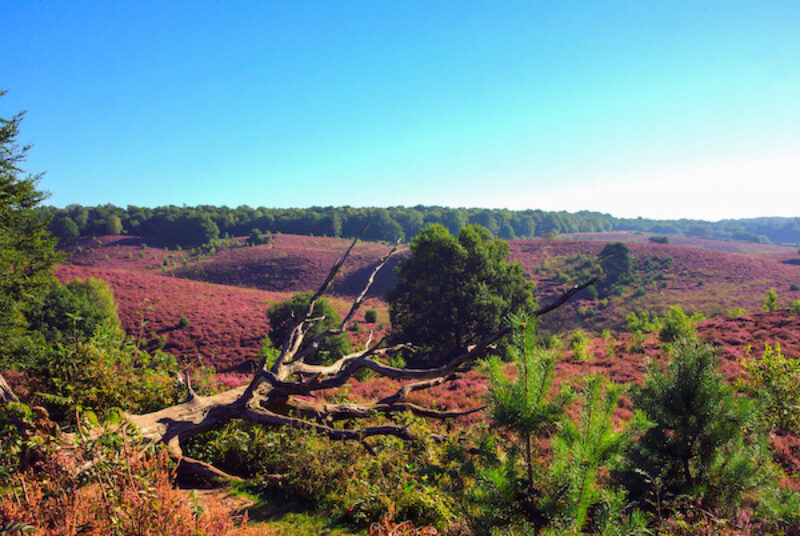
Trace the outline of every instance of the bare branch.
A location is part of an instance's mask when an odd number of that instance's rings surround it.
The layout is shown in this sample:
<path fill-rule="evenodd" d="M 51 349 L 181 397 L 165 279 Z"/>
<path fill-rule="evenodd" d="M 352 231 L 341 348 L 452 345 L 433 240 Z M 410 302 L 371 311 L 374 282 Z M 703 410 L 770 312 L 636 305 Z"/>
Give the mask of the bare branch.
<path fill-rule="evenodd" d="M 394 246 L 379 262 L 373 270 L 361 292 L 353 301 L 350 309 L 338 327 L 329 329 L 315 337 L 314 339 L 304 351 L 294 357 L 293 361 L 302 361 L 317 349 L 321 341 L 330 336 L 341 334 L 350 322 L 361 306 L 366 296 L 374 281 L 375 276 L 384 266 L 390 257 L 397 251 L 399 241 Z"/>
<path fill-rule="evenodd" d="M 406 426 L 389 425 L 368 427 L 359 429 L 338 429 L 291 417 L 279 415 L 267 410 L 259 408 L 248 408 L 242 415 L 243 419 L 256 423 L 274 427 L 284 426 L 313 432 L 325 436 L 333 440 L 356 440 L 361 441 L 366 438 L 376 436 L 394 436 L 404 440 L 415 440 L 419 437 L 410 432 Z"/>
<path fill-rule="evenodd" d="M 449 419 L 472 414 L 484 410 L 485 406 L 463 410 L 438 410 L 407 402 L 387 403 L 342 403 L 336 404 L 320 403 L 294 398 L 288 398 L 285 403 L 285 407 L 275 411 L 290 412 L 296 416 L 321 422 L 335 422 L 345 420 L 353 420 L 371 417 L 380 414 L 387 414 L 408 412 L 421 417 L 440 419 Z"/>
<path fill-rule="evenodd" d="M 561 296 L 558 300 L 547 306 L 543 307 L 531 314 L 535 317 L 542 316 L 562 306 L 577 293 L 594 284 L 600 279 L 596 277 L 594 277 L 583 284 L 574 286 Z"/>
<path fill-rule="evenodd" d="M 355 237 L 341 258 L 334 263 L 324 281 L 309 301 L 304 312 L 299 319 L 290 332 L 290 335 L 285 342 L 281 353 L 272 368 L 273 372 L 277 372 L 285 360 L 292 357 L 299 347 L 303 337 L 303 326 L 310 318 L 317 300 L 326 293 L 335 278 L 366 228 L 366 225 L 356 238 Z M 266 359 L 262 360 L 261 369 L 266 366 Z"/>
<path fill-rule="evenodd" d="M 447 376 L 441 376 L 430 380 L 404 385 L 395 393 L 378 401 L 377 404 L 392 404 L 406 399 L 406 398 L 411 392 L 428 389 L 432 387 L 440 385 L 445 382 L 454 380 L 461 377 L 457 374 L 451 374 Z"/>

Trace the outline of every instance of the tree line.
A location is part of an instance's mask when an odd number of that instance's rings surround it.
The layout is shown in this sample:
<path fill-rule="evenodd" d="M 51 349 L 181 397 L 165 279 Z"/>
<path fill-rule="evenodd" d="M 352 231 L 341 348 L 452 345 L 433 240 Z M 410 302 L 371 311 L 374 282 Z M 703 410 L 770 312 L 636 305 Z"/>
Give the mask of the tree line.
<path fill-rule="evenodd" d="M 192 207 L 182 206 L 139 207 L 129 205 L 126 209 L 109 204 L 90 207 L 74 204 L 61 208 L 50 206 L 39 207 L 39 213 L 50 221 L 50 231 L 59 239 L 108 234 L 128 234 L 138 236 L 156 245 L 192 247 L 207 244 L 219 238 L 251 235 L 254 231 L 349 238 L 356 237 L 366 224 L 370 224 L 362 238 L 371 241 L 409 241 L 430 224 L 440 224 L 456 236 L 466 225 L 477 224 L 485 228 L 495 237 L 506 239 L 521 239 L 579 232 L 635 231 L 760 243 L 793 244 L 800 242 L 800 218 L 761 218 L 710 222 L 698 220 L 664 220 L 616 218 L 608 214 L 588 211 L 577 212 L 530 210 L 513 211 L 504 209 L 454 208 L 436 206 L 392 207 L 365 207 L 255 208 L 245 205 L 236 207 L 201 205 Z"/>

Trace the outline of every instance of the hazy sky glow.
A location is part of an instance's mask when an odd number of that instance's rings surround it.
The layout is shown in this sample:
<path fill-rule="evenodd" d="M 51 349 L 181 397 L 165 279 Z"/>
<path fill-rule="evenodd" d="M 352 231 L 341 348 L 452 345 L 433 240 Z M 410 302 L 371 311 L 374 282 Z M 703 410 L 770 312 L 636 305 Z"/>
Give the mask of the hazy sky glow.
<path fill-rule="evenodd" d="M 0 117 L 26 108 L 22 142 L 34 144 L 26 168 L 48 171 L 41 186 L 52 192 L 51 204 L 217 204 L 279 207 L 323 205 L 384 206 L 425 204 L 565 210 L 597 210 L 619 216 L 709 219 L 800 215 L 800 2 L 412 2 L 37 2 L 0 0 L 0 87 L 10 91 L 0 102 Z"/>

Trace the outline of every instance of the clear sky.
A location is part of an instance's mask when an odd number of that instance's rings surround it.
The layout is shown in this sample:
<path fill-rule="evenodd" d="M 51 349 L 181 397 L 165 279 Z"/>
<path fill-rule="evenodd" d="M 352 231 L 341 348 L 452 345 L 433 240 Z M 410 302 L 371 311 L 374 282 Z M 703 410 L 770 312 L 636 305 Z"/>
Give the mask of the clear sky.
<path fill-rule="evenodd" d="M 396 1 L 108 2 L 0 0 L 0 87 L 9 91 L 0 101 L 0 118 L 26 108 L 21 141 L 34 145 L 25 168 L 47 172 L 40 186 L 52 193 L 49 204 L 183 205 L 207 204 L 275 207 L 433 205 L 559 210 L 597 210 L 619 216 L 711 219 L 760 216 L 800 216 L 800 1 L 735 2 L 575 1 L 539 2 Z"/>

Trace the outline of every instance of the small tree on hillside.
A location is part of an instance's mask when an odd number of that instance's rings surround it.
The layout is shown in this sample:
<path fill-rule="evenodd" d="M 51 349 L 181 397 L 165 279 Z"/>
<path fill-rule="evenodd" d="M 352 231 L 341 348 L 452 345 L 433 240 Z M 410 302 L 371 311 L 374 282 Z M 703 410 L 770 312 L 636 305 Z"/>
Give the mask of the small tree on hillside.
<path fill-rule="evenodd" d="M 600 252 L 599 259 L 603 272 L 603 278 L 600 284 L 601 288 L 614 292 L 622 286 L 630 282 L 633 277 L 633 261 L 630 255 L 630 249 L 622 242 L 608 243 Z"/>
<path fill-rule="evenodd" d="M 767 292 L 764 304 L 762 306 L 762 310 L 765 311 L 772 312 L 777 311 L 780 307 L 779 298 L 777 293 L 774 289 L 770 288 Z"/>
<path fill-rule="evenodd" d="M 411 256 L 402 263 L 397 270 L 400 282 L 388 294 L 394 341 L 408 342 L 420 348 L 410 363 L 416 366 L 441 364 L 463 351 L 469 343 L 499 329 L 506 315 L 532 309 L 534 284 L 524 279 L 521 264 L 506 262 L 509 251 L 508 244 L 501 240 L 493 240 L 487 229 L 474 225 L 465 226 L 456 239 L 445 228 L 437 224 L 422 230 L 411 243 Z"/>
<path fill-rule="evenodd" d="M 767 444 L 762 437 L 753 432 L 760 415 L 755 404 L 749 399 L 736 397 L 731 387 L 726 384 L 716 367 L 717 360 L 710 346 L 691 340 L 681 340 L 672 345 L 673 359 L 664 371 L 654 364 L 649 367 L 644 386 L 634 388 L 631 397 L 635 407 L 642 410 L 655 425 L 630 449 L 628 468 L 621 473 L 620 482 L 631 490 L 637 498 L 686 495 L 701 498 L 707 506 L 736 504 L 745 493 L 757 493 L 773 477 Z"/>

